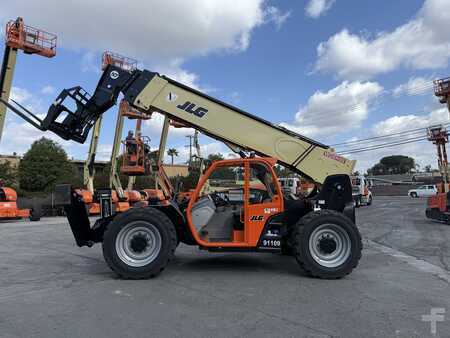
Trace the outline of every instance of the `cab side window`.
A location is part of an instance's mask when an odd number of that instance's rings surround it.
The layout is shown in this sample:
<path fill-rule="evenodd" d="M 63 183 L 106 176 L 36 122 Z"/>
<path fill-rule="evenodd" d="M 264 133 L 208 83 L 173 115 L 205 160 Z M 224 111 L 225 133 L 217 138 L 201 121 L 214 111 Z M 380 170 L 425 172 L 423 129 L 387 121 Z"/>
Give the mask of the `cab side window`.
<path fill-rule="evenodd" d="M 213 194 L 226 201 L 232 204 L 244 204 L 244 178 L 245 168 L 241 165 L 229 165 L 227 166 L 220 166 L 213 171 L 203 186 L 200 193 L 200 197 Z"/>

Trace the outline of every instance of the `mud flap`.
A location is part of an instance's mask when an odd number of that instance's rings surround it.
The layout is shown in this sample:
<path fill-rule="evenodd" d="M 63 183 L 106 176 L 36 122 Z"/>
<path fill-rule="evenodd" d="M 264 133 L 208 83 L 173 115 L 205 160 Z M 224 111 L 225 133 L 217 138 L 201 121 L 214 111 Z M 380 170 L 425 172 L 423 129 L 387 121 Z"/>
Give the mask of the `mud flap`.
<path fill-rule="evenodd" d="M 57 185 L 55 189 L 55 205 L 63 206 L 68 220 L 77 245 L 80 247 L 85 246 L 91 247 L 94 243 L 86 206 L 82 198 L 70 185 L 65 184 L 63 185 Z"/>

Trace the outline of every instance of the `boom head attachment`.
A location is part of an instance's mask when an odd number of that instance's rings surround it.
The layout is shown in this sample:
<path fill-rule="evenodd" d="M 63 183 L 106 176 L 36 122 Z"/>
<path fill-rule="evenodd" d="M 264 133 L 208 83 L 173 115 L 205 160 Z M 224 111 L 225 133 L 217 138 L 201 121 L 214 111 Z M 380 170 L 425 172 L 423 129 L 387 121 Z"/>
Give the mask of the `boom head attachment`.
<path fill-rule="evenodd" d="M 50 107 L 47 115 L 43 122 L 43 128 L 54 132 L 64 139 L 71 140 L 81 143 L 85 142 L 89 132 L 99 117 L 116 103 L 118 96 L 120 92 L 132 77 L 131 73 L 115 66 L 108 66 L 104 72 L 99 82 L 93 95 L 91 96 L 83 89 L 80 86 L 68 89 L 64 89 Z M 73 109 L 69 108 L 69 104 L 72 104 Z"/>
<path fill-rule="evenodd" d="M 49 108 L 48 113 L 44 120 L 42 122 L 42 129 L 52 131 L 65 140 L 74 140 L 83 144 L 86 139 L 88 132 L 95 122 L 95 110 L 91 111 L 88 107 L 90 96 L 82 87 L 78 86 L 69 89 L 65 89 L 59 94 L 57 98 Z M 71 110 L 69 104 L 71 104 L 74 103 L 75 110 Z"/>
<path fill-rule="evenodd" d="M 49 130 L 66 140 L 73 140 L 79 143 L 84 143 L 91 129 L 99 117 L 116 103 L 119 93 L 126 88 L 129 82 L 131 81 L 138 71 L 131 73 L 118 67 L 109 65 L 105 70 L 92 96 L 80 86 L 62 90 L 49 109 L 46 116 L 43 120 L 37 115 L 31 112 L 14 100 L 10 103 L 0 99 L 7 107 L 37 128 L 43 131 Z"/>

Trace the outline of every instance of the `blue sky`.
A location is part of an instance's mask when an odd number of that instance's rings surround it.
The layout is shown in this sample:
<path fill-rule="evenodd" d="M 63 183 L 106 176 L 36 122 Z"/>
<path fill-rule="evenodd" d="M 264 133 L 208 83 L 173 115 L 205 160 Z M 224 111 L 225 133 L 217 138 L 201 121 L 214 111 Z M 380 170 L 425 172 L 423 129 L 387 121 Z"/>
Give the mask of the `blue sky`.
<path fill-rule="evenodd" d="M 448 64 L 450 57 L 450 34 L 445 26 L 450 13 L 445 0 L 398 0 L 394 1 L 342 0 L 274 1 L 267 0 L 221 1 L 196 0 L 192 1 L 128 1 L 126 9 L 117 10 L 123 2 L 78 0 L 77 5 L 56 3 L 51 0 L 34 1 L 18 0 L 0 12 L 2 26 L 10 19 L 22 15 L 27 23 L 57 33 L 59 45 L 56 58 L 51 59 L 21 54 L 18 59 L 13 96 L 38 113 L 44 113 L 61 89 L 80 84 L 90 92 L 94 89 L 100 75 L 101 52 L 107 49 L 138 59 L 143 67 L 168 75 L 261 117 L 326 143 L 330 144 L 448 122 L 448 114 L 432 95 L 431 80 L 450 75 Z M 421 165 L 436 164 L 433 147 L 424 142 L 352 155 L 358 162 L 358 169 L 363 170 L 374 164 L 382 156 L 396 154 L 413 155 Z M 0 145 L 0 153 L 24 152 L 42 134 L 9 113 L 5 134 Z M 100 142 L 100 158 L 107 159 L 110 151 L 117 108 L 112 108 L 105 116 Z M 180 150 L 179 162 L 186 160 L 187 150 L 184 146 L 190 130 L 177 130 L 170 133 L 170 145 Z M 50 136 L 62 144 L 71 156 L 80 159 L 86 158 L 87 146 L 59 140 L 56 136 Z M 205 153 L 215 152 L 230 153 L 227 147 L 204 136 L 201 141 Z M 161 117 L 156 117 L 145 126 L 144 133 L 149 135 L 157 147 Z M 129 123 L 123 133 L 133 126 Z"/>

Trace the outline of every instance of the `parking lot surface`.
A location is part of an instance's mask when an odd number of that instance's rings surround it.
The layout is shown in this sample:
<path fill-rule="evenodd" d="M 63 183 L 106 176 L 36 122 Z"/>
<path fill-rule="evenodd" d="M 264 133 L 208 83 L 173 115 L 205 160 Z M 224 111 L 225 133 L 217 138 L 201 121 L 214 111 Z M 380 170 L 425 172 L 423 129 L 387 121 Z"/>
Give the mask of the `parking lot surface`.
<path fill-rule="evenodd" d="M 175 259 L 159 277 L 150 280 L 132 281 L 118 279 L 104 263 L 100 244 L 90 248 L 77 248 L 65 218 L 44 218 L 39 222 L 17 221 L 0 223 L 0 337 L 258 337 L 432 337 L 429 323 L 421 319 L 435 308 L 446 308 L 446 320 L 437 323 L 437 336 L 450 337 L 450 226 L 426 220 L 424 214 L 425 200 L 400 197 L 375 197 L 374 205 L 357 209 L 358 224 L 364 239 L 363 257 L 358 267 L 352 274 L 341 280 L 319 280 L 306 277 L 293 258 L 273 254 L 209 253 L 182 244 L 177 250 Z"/>

